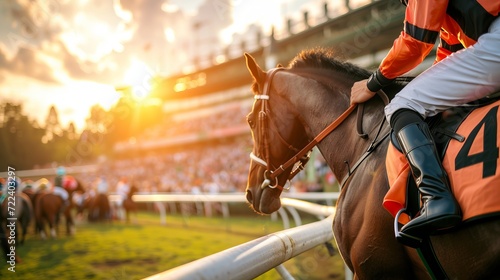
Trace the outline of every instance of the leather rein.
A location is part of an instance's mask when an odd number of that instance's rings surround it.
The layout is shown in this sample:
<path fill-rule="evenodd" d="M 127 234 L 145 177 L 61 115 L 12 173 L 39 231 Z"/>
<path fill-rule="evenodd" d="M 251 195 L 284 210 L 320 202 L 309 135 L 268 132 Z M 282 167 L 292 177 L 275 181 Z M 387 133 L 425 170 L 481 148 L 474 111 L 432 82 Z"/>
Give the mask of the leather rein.
<path fill-rule="evenodd" d="M 264 180 L 260 187 L 263 189 L 267 187 L 273 188 L 277 188 L 281 190 L 288 189 L 278 185 L 278 181 L 277 177 L 290 167 L 297 165 L 288 175 L 287 181 L 289 181 L 303 169 L 308 160 L 312 149 L 328 135 L 334 130 L 358 107 L 358 124 L 357 122 L 358 135 L 363 138 L 367 138 L 367 134 L 363 133 L 362 128 L 362 124 L 363 104 L 353 104 L 348 108 L 336 119 L 322 131 L 311 141 L 304 147 L 300 150 L 287 143 L 278 132 L 279 140 L 284 143 L 290 149 L 297 153 L 283 164 L 271 171 L 270 154 L 270 147 L 268 137 L 266 137 L 269 130 L 268 103 L 270 97 L 269 93 L 271 88 L 272 80 L 275 74 L 285 68 L 273 68 L 267 72 L 262 94 L 258 94 L 253 97 L 257 100 L 261 100 L 261 108 L 258 115 L 259 143 L 263 143 L 263 159 L 251 152 L 249 158 L 262 166 L 266 167 L 264 174 Z M 374 140 L 365 154 L 355 165 L 355 170 L 365 158 L 389 135 L 387 134 L 378 141 Z M 379 96 L 383 99 L 384 103 L 388 104 L 388 99 L 385 93 L 378 92 Z M 353 173 L 349 168 L 349 173 L 343 181 L 342 186 Z M 383 119 L 376 138 L 378 137 L 385 119 Z M 271 184 L 272 181 L 276 181 L 274 185 Z"/>

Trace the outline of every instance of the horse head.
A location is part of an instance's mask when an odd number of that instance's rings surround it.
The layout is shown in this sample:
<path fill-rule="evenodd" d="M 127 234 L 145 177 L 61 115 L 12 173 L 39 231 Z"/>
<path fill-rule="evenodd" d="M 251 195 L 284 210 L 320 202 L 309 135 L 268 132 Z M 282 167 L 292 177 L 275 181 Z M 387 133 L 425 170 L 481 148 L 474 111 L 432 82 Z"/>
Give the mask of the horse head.
<path fill-rule="evenodd" d="M 281 79 L 287 77 L 287 69 L 280 66 L 265 72 L 261 69 L 252 56 L 245 54 L 248 69 L 254 80 L 252 87 L 255 100 L 251 111 L 247 116 L 247 121 L 251 129 L 254 146 L 250 155 L 251 161 L 249 170 L 248 183 L 246 190 L 246 197 L 252 208 L 258 213 L 269 214 L 278 210 L 281 206 L 280 197 L 286 183 L 295 173 L 293 168 L 305 163 L 308 151 L 298 159 L 292 159 L 307 143 L 307 138 L 304 134 L 299 115 L 290 108 L 290 103 L 286 94 L 288 84 Z"/>
<path fill-rule="evenodd" d="M 256 212 L 268 214 L 278 210 L 280 206 L 280 196 L 287 182 L 301 170 L 307 161 L 310 152 L 317 144 L 321 153 L 330 157 L 329 164 L 338 179 L 350 173 L 349 163 L 354 162 L 361 153 L 361 149 L 370 143 L 362 138 L 353 128 L 356 118 L 348 118 L 357 106 L 350 104 L 350 90 L 354 82 L 369 77 L 369 72 L 351 64 L 335 59 L 335 53 L 328 51 L 309 50 L 299 53 L 286 68 L 281 66 L 264 72 L 250 55 L 245 54 L 248 69 L 254 80 L 252 87 L 255 101 L 247 120 L 251 130 L 254 146 L 250 156 L 251 160 L 246 195 L 248 201 Z M 370 125 L 375 120 L 378 124 L 383 118 L 383 111 L 370 109 L 365 111 L 367 123 L 363 125 Z M 354 152 L 347 149 L 333 150 L 331 143 L 348 143 L 360 148 Z M 327 137 L 331 138 L 326 143 L 321 141 Z M 335 159 L 330 158 L 335 153 Z"/>

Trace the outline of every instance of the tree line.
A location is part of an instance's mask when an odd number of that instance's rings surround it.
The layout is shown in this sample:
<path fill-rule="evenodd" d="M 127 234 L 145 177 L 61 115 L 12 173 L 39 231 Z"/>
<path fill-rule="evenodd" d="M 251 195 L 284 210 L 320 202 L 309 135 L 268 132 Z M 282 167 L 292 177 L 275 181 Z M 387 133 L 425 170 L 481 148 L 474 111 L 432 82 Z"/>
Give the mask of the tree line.
<path fill-rule="evenodd" d="M 100 105 L 95 105 L 91 108 L 87 117 L 85 127 L 81 133 L 76 132 L 73 122 L 64 128 L 60 123 L 56 106 L 50 108 L 44 123 L 40 124 L 24 114 L 22 104 L 7 102 L 0 104 L 0 164 L 5 172 L 9 166 L 19 170 L 42 168 L 55 164 L 69 166 L 88 164 L 95 162 L 96 158 L 101 155 L 112 156 L 113 147 L 117 142 L 126 141 L 130 138 L 141 134 L 146 129 L 159 123 L 162 117 L 160 105 L 153 106 L 145 105 L 137 102 L 125 95 L 120 98 L 118 102 L 108 110 L 103 109 Z"/>

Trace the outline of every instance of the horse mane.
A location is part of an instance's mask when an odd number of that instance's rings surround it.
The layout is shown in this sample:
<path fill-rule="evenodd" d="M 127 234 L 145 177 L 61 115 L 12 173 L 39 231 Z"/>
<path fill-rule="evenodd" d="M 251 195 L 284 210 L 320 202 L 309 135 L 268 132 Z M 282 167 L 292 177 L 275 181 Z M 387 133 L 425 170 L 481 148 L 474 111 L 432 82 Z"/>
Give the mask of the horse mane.
<path fill-rule="evenodd" d="M 303 50 L 292 60 L 288 66 L 288 68 L 293 69 L 297 69 L 315 68 L 331 70 L 343 73 L 350 76 L 357 77 L 360 79 L 365 79 L 370 76 L 371 72 L 353 64 L 349 62 L 338 59 L 333 49 L 321 48 L 315 48 L 313 49 Z"/>
<path fill-rule="evenodd" d="M 371 72 L 352 63 L 338 59 L 338 56 L 333 49 L 319 47 L 302 51 L 292 60 L 288 66 L 289 69 L 301 70 L 302 69 L 321 69 L 332 70 L 346 75 L 352 77 L 356 77 L 357 80 L 366 79 L 371 75 Z M 383 89 L 388 95 L 390 99 L 415 77 L 410 76 L 402 76 L 396 78 L 393 83 L 392 83 Z"/>
<path fill-rule="evenodd" d="M 356 65 L 350 62 L 339 59 L 334 49 L 329 48 L 317 47 L 318 48 L 307 49 L 302 51 L 294 57 L 287 67 L 289 69 L 298 71 L 303 70 L 317 69 L 321 70 L 322 69 L 334 71 L 359 80 L 366 79 L 370 76 L 372 72 Z M 414 78 L 410 76 L 402 76 L 396 78 L 394 82 L 383 89 L 391 99 L 407 84 Z M 252 91 L 258 91 L 258 85 L 253 82 L 252 87 Z"/>

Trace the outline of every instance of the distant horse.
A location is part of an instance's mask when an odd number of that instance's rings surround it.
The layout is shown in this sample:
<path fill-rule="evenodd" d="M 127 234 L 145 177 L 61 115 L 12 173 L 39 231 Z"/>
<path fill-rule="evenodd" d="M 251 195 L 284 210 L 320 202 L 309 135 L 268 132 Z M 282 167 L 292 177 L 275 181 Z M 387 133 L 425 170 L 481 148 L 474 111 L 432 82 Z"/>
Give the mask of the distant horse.
<path fill-rule="evenodd" d="M 33 207 L 30 198 L 25 194 L 20 192 L 12 196 L 6 195 L 1 205 L 0 216 L 1 226 L 5 228 L 8 224 L 15 223 L 14 231 L 16 242 L 19 240 L 19 244 L 23 244 L 26 236 L 29 224 L 33 220 L 34 216 Z M 20 228 L 21 236 L 18 235 L 18 228 Z M 7 230 L 8 235 L 10 231 L 11 230 Z M 18 238 L 21 237 L 20 240 Z"/>
<path fill-rule="evenodd" d="M 45 224 L 46 222 L 49 227 L 51 237 L 56 238 L 57 236 L 58 226 L 60 218 L 62 207 L 64 207 L 64 200 L 59 196 L 55 194 L 49 192 L 43 193 L 43 192 L 37 194 L 35 198 L 35 212 L 37 233 L 41 235 L 42 239 L 46 239 Z M 67 227 L 69 233 L 70 224 L 71 220 L 66 218 Z M 65 215 L 68 208 L 64 212 Z"/>
<path fill-rule="evenodd" d="M 98 194 L 93 197 L 87 198 L 85 202 L 85 207 L 88 211 L 88 219 L 90 222 L 94 222 L 111 221 L 111 208 L 109 200 L 107 194 Z"/>
<path fill-rule="evenodd" d="M 389 145 L 388 135 L 390 128 L 385 120 L 384 111 L 385 102 L 376 96 L 364 104 L 364 114 L 361 119 L 350 113 L 356 108 L 350 105 L 350 92 L 353 82 L 368 78 L 371 73 L 349 63 L 336 60 L 332 53 L 322 50 L 301 52 L 287 68 L 280 67 L 264 72 L 250 55 L 246 54 L 247 66 L 254 79 L 253 89 L 255 101 L 247 120 L 252 132 L 254 143 L 250 164 L 246 198 L 256 212 L 268 214 L 281 208 L 280 196 L 287 180 L 295 174 L 294 166 L 302 165 L 308 160 L 304 155 L 316 145 L 337 178 L 345 178 L 336 207 L 333 231 L 339 250 L 346 264 L 354 273 L 355 279 L 429 279 L 430 275 L 415 249 L 399 243 L 394 235 L 394 218 L 381 205 L 389 189 L 385 160 Z M 465 224 L 456 229 L 430 237 L 437 257 L 449 279 L 498 279 L 500 260 L 500 223 L 498 217 Z M 395 92 L 402 87 L 395 84 L 384 90 L 388 93 Z M 476 180 L 481 180 L 482 174 L 469 174 Z M 493 164 L 498 164 L 498 148 Z M 488 187 L 499 188 L 497 183 Z M 356 128 L 366 132 L 359 134 Z M 488 148 L 497 144 L 493 141 Z"/>
<path fill-rule="evenodd" d="M 50 234 L 54 239 L 57 235 L 57 230 L 61 215 L 64 217 L 66 226 L 66 234 L 70 235 L 74 233 L 74 222 L 72 210 L 75 206 L 75 202 L 73 200 L 73 193 L 78 192 L 84 193 L 85 189 L 81 182 L 72 177 L 67 175 L 62 180 L 63 188 L 68 192 L 68 200 L 65 202 L 62 197 L 47 190 L 27 190 L 25 191 L 32 200 L 35 212 L 36 226 L 36 232 L 41 234 L 42 238 L 46 238 L 45 223 L 49 224 Z M 44 186 L 50 189 L 50 183 L 45 179 L 40 179 L 39 181 L 44 180 L 43 184 L 48 186 Z"/>
<path fill-rule="evenodd" d="M 132 200 L 133 195 L 138 191 L 138 188 L 134 185 L 136 184 L 132 184 L 128 193 L 127 196 L 123 202 L 123 208 L 125 209 L 126 215 L 126 222 L 129 223 L 130 221 L 130 213 L 133 212 L 136 216 L 137 214 L 137 210 L 138 210 L 136 202 Z"/>

